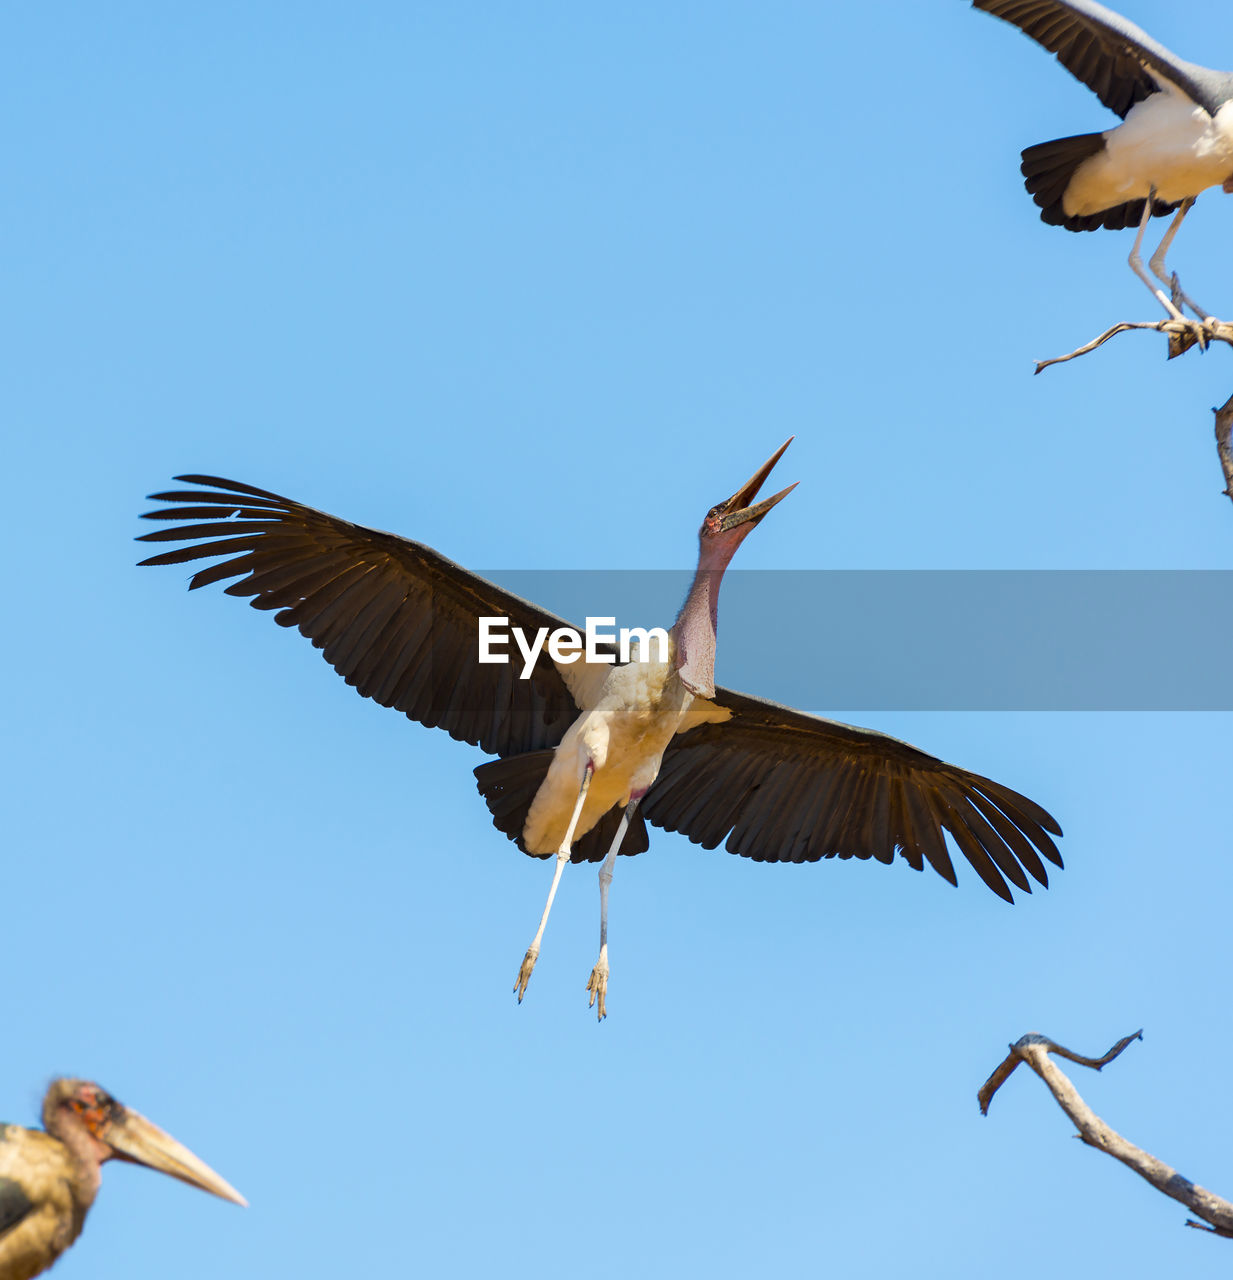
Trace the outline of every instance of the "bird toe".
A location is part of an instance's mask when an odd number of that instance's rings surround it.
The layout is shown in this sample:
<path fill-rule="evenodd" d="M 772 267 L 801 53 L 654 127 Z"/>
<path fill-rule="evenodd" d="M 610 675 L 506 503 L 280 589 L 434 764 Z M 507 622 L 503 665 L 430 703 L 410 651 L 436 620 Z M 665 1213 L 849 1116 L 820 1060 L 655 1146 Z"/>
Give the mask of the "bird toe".
<path fill-rule="evenodd" d="M 524 997 L 538 957 L 538 947 L 531 946 L 527 951 L 522 962 L 514 990 L 517 995 L 520 1005 Z"/>

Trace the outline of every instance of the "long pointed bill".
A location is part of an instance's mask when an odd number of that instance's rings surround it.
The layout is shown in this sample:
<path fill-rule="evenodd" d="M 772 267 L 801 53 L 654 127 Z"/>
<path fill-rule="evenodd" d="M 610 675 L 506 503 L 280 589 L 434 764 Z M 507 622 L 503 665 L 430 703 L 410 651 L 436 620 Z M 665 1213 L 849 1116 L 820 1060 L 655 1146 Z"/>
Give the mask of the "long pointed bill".
<path fill-rule="evenodd" d="M 189 1150 L 157 1126 L 129 1108 L 124 1108 L 123 1117 L 113 1121 L 106 1133 L 106 1139 L 119 1158 L 157 1170 L 227 1200 L 246 1207 L 248 1202 L 229 1184 Z"/>
<path fill-rule="evenodd" d="M 718 518 L 718 531 L 725 532 L 743 525 L 753 526 L 773 507 L 796 487 L 795 483 L 769 498 L 755 504 L 753 500 L 774 467 L 794 438 L 790 437 L 758 470 L 742 488 L 714 510 Z"/>

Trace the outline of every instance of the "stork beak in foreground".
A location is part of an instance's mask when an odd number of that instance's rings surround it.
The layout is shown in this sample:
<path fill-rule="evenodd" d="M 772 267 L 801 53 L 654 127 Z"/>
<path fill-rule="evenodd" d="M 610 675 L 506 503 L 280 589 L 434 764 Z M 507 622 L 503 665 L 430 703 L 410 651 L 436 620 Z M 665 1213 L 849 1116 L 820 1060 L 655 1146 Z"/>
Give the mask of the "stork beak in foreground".
<path fill-rule="evenodd" d="M 183 1145 L 138 1113 L 126 1107 L 121 1118 L 113 1121 L 106 1132 L 106 1140 L 112 1147 L 117 1158 L 157 1170 L 236 1204 L 247 1207 L 247 1201 L 229 1184 Z"/>
<path fill-rule="evenodd" d="M 714 533 L 726 532 L 744 525 L 755 526 L 768 511 L 797 487 L 795 483 L 769 498 L 750 506 L 772 469 L 795 437 L 790 437 L 752 477 L 749 481 L 727 500 L 713 508 L 708 517 L 707 523 Z"/>

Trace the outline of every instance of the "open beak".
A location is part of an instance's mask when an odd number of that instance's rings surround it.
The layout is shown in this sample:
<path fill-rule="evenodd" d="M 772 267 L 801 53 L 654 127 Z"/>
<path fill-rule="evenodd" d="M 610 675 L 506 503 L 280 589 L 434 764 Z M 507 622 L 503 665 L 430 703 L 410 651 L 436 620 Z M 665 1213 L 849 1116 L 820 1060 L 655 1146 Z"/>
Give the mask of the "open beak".
<path fill-rule="evenodd" d="M 714 510 L 718 520 L 718 532 L 724 532 L 743 525 L 753 526 L 773 507 L 796 487 L 795 483 L 769 498 L 755 504 L 753 500 L 774 467 L 794 438 L 790 437 L 758 470 L 742 488 Z"/>
<path fill-rule="evenodd" d="M 118 1158 L 157 1170 L 227 1200 L 246 1207 L 248 1202 L 235 1189 L 184 1146 L 140 1114 L 126 1107 L 121 1118 L 113 1120 L 106 1133 L 106 1139 Z"/>

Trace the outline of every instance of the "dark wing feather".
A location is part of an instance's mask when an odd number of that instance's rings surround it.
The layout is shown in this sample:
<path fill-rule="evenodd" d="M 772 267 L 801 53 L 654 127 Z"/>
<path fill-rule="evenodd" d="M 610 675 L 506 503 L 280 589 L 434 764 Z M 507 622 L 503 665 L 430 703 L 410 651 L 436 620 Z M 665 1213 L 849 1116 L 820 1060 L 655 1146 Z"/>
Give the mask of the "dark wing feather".
<path fill-rule="evenodd" d="M 1009 788 L 946 763 L 890 736 L 816 717 L 720 688 L 714 700 L 734 713 L 728 722 L 698 726 L 671 741 L 660 773 L 642 805 L 647 821 L 713 849 L 727 837 L 727 850 L 760 861 L 812 862 L 825 857 L 875 859 L 889 864 L 897 851 L 918 871 L 927 863 L 953 884 L 956 877 L 946 847 L 946 832 L 992 891 L 1013 902 L 1008 882 L 1030 893 L 1029 876 L 1044 886 L 1049 882 L 1041 856 L 1060 868 L 1063 862 L 1049 834 L 1061 835 L 1060 826 L 1043 808 Z"/>
<path fill-rule="evenodd" d="M 1095 93 L 1105 105 L 1124 118 L 1133 105 L 1160 90 L 1162 80 L 1168 80 L 1213 114 L 1220 104 L 1212 99 L 1207 70 L 1179 58 L 1131 22 L 1093 0 L 973 0 L 973 6 L 1010 22 L 1055 55 L 1061 64 Z"/>
<path fill-rule="evenodd" d="M 467 571 L 422 544 L 354 524 L 264 490 L 211 476 L 185 475 L 176 479 L 204 488 L 153 494 L 152 500 L 172 504 L 146 514 L 148 519 L 191 522 L 156 529 L 141 541 L 190 543 L 142 560 L 143 565 L 173 565 L 222 556 L 222 562 L 197 570 L 189 589 L 236 577 L 225 592 L 248 598 L 254 608 L 274 611 L 278 624 L 299 629 L 358 693 L 500 756 L 554 746 L 579 711 L 555 665 L 542 654 L 529 680 L 518 679 L 511 664 L 478 663 L 478 617 L 503 616 L 527 631 L 566 625 L 562 620 Z"/>
<path fill-rule="evenodd" d="M 10 1177 L 0 1177 L 0 1237 L 21 1223 L 33 1209 L 33 1204 L 20 1183 Z"/>

